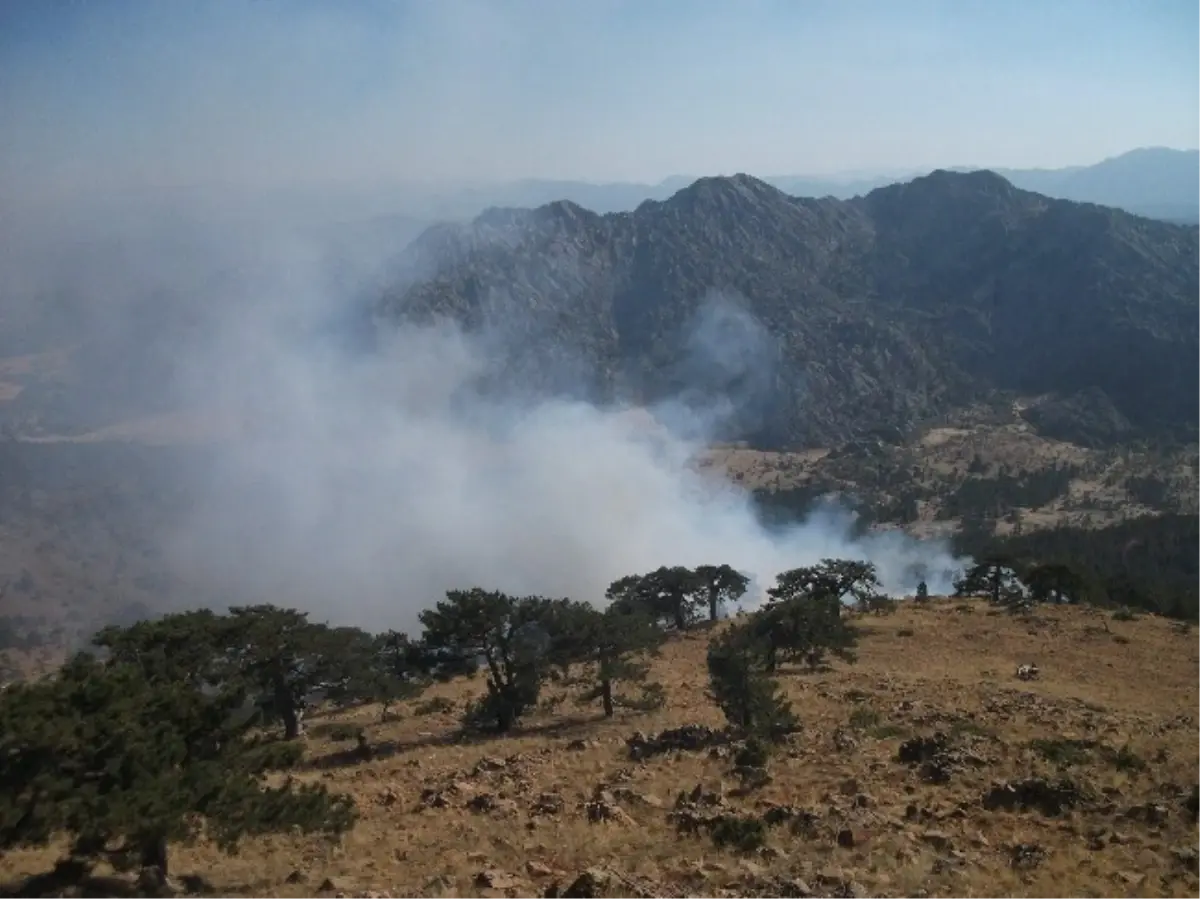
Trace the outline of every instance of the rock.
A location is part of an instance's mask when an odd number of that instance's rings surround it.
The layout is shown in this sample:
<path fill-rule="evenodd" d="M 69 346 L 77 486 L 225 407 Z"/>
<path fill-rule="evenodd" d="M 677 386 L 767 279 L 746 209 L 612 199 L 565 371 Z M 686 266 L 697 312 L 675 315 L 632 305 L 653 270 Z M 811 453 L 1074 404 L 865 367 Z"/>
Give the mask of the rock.
<path fill-rule="evenodd" d="M 1015 869 L 1022 870 L 1028 870 L 1038 866 L 1045 860 L 1047 852 L 1037 844 L 1018 843 L 1011 846 L 1010 851 L 1010 866 Z"/>
<path fill-rule="evenodd" d="M 851 796 L 859 793 L 859 781 L 855 778 L 848 778 L 839 785 L 839 791 L 846 796 Z"/>
<path fill-rule="evenodd" d="M 1065 777 L 1053 782 L 1040 778 L 1031 778 L 1017 783 L 997 783 L 982 799 L 984 808 L 990 811 L 1001 809 L 1009 811 L 1035 809 L 1047 816 L 1055 816 L 1082 803 L 1085 797 L 1079 787 Z"/>
<path fill-rule="evenodd" d="M 613 802 L 598 799 L 594 799 L 584 804 L 584 809 L 589 823 L 607 823 L 630 824 L 635 823 L 631 817 L 618 805 Z"/>
<path fill-rule="evenodd" d="M 516 804 L 513 800 L 500 797 L 490 793 L 481 793 L 468 801 L 465 807 L 474 812 L 479 813 L 498 812 L 502 814 L 511 815 L 516 811 Z"/>
<path fill-rule="evenodd" d="M 584 751 L 598 745 L 595 741 L 586 739 L 575 739 L 566 744 L 567 751 Z"/>
<path fill-rule="evenodd" d="M 832 737 L 834 746 L 839 752 L 848 752 L 852 751 L 858 747 L 859 743 L 857 739 L 851 731 L 845 728 L 839 727 L 834 732 Z"/>
<path fill-rule="evenodd" d="M 530 813 L 534 815 L 555 815 L 563 811 L 565 807 L 565 801 L 563 797 L 556 793 L 545 792 L 538 795 L 534 800 L 530 809 Z"/>
<path fill-rule="evenodd" d="M 790 878 L 777 881 L 775 895 L 784 899 L 806 899 L 813 895 L 813 890 L 806 881 L 798 878 Z"/>
<path fill-rule="evenodd" d="M 613 876 L 603 868 L 593 867 L 585 870 L 560 894 L 565 899 L 599 899 L 609 894 L 616 886 Z"/>
<path fill-rule="evenodd" d="M 1131 887 L 1138 887 L 1144 880 L 1146 875 L 1142 873 L 1128 872 L 1118 872 L 1117 877 L 1127 885 Z"/>
<path fill-rule="evenodd" d="M 905 741 L 899 746 L 896 757 L 898 761 L 905 764 L 914 765 L 929 761 L 950 748 L 950 741 L 948 736 L 941 732 L 937 732 L 931 737 L 918 736 Z"/>
<path fill-rule="evenodd" d="M 318 895 L 323 894 L 344 894 L 348 888 L 340 879 L 326 877 L 318 887 L 316 892 Z"/>
<path fill-rule="evenodd" d="M 1195 873 L 1198 871 L 1198 864 L 1200 861 L 1196 847 L 1192 846 L 1186 846 L 1173 849 L 1172 854 L 1176 861 L 1187 869 Z"/>
<path fill-rule="evenodd" d="M 285 878 L 285 882 L 289 884 L 298 884 L 304 882 L 305 878 L 304 873 L 298 870 L 294 870 Z"/>
<path fill-rule="evenodd" d="M 472 811 L 479 813 L 490 811 L 497 808 L 497 799 L 492 793 L 482 793 L 470 799 L 465 806 Z"/>
<path fill-rule="evenodd" d="M 1152 827 L 1160 827 L 1165 824 L 1169 816 L 1169 810 L 1166 806 L 1155 803 L 1148 803 L 1129 808 L 1125 813 L 1125 817 L 1131 820 L 1142 822 Z"/>
<path fill-rule="evenodd" d="M 700 751 L 716 746 L 723 746 L 729 742 L 729 732 L 715 730 L 704 725 L 690 724 L 647 736 L 639 731 L 631 735 L 626 742 L 630 758 L 639 761 L 657 755 L 673 751 Z"/>
<path fill-rule="evenodd" d="M 946 850 L 950 848 L 952 844 L 951 837 L 943 831 L 935 830 L 928 830 L 921 834 L 921 840 L 939 850 Z"/>
<path fill-rule="evenodd" d="M 423 788 L 420 800 L 421 805 L 426 808 L 445 808 L 449 806 L 450 802 L 443 791 L 435 788 Z"/>
<path fill-rule="evenodd" d="M 531 860 L 526 863 L 526 870 L 531 876 L 538 877 L 548 877 L 554 874 L 553 869 L 541 862 L 535 860 Z"/>
<path fill-rule="evenodd" d="M 490 868 L 479 871 L 474 880 L 476 886 L 490 889 L 501 890 L 518 889 L 521 885 L 521 880 L 497 868 Z"/>
<path fill-rule="evenodd" d="M 860 846 L 866 842 L 868 838 L 866 831 L 859 829 L 847 828 L 843 828 L 838 831 L 836 839 L 839 846 L 843 848 L 852 848 Z"/>
<path fill-rule="evenodd" d="M 505 769 L 508 766 L 506 760 L 495 757 L 485 756 L 478 761 L 473 770 L 474 775 L 487 772 L 493 772 Z"/>
<path fill-rule="evenodd" d="M 646 794 L 635 791 L 628 788 L 618 788 L 613 791 L 613 796 L 619 801 L 648 806 L 654 808 L 663 808 L 664 804 L 662 800 L 652 794 Z"/>

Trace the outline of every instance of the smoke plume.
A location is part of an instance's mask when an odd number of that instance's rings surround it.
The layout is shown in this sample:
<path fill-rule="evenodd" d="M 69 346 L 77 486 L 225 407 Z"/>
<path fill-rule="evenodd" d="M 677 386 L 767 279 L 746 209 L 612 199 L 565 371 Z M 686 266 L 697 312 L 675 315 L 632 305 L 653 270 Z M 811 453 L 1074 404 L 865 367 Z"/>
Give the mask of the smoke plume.
<path fill-rule="evenodd" d="M 799 526 L 777 533 L 763 529 L 747 491 L 692 465 L 708 438 L 730 418 L 752 412 L 772 383 L 773 338 L 732 297 L 710 294 L 689 326 L 681 375 L 685 384 L 676 399 L 645 410 L 626 402 L 602 406 L 567 396 L 502 396 L 477 389 L 496 333 L 468 334 L 448 321 L 429 326 L 383 324 L 368 346 L 341 330 L 351 297 L 364 294 L 348 285 L 378 283 L 378 265 L 358 269 L 349 280 L 343 264 L 334 283 L 325 256 L 299 241 L 259 246 L 254 263 L 224 282 L 226 294 L 207 301 L 224 315 L 182 353 L 175 388 L 179 401 L 233 427 L 215 444 L 216 464 L 195 478 L 196 503 L 169 538 L 169 559 L 197 592 L 215 602 L 271 602 L 298 606 L 330 619 L 375 628 L 413 628 L 417 612 L 453 588 L 474 586 L 603 602 L 606 585 L 621 576 L 665 565 L 732 564 L 765 589 L 779 571 L 831 557 L 865 558 L 875 562 L 889 591 L 910 592 L 923 565 L 933 591 L 944 588 L 956 564 L 946 547 L 891 532 L 854 537 L 854 515 L 835 505 L 823 505 Z"/>

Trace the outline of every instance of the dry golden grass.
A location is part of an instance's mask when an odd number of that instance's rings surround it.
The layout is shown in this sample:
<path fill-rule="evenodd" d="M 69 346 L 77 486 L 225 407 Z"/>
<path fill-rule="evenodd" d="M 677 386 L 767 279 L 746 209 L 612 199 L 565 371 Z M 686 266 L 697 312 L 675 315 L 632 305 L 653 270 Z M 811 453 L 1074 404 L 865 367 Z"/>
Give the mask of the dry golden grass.
<path fill-rule="evenodd" d="M 994 613 L 984 604 L 938 600 L 923 608 L 908 603 L 892 616 L 864 618 L 859 663 L 817 673 L 787 672 L 781 677 L 805 730 L 771 760 L 772 782 L 740 797 L 728 762 L 698 751 L 630 762 L 624 741 L 635 729 L 647 732 L 688 723 L 722 724 L 705 691 L 704 632 L 668 644 L 652 675 L 666 686 L 668 706 L 653 713 L 623 712 L 609 722 L 566 699 L 556 711 L 540 710 L 515 735 L 474 743 L 449 743 L 457 713 L 416 715 L 420 703 L 439 695 L 461 706 L 482 688 L 471 680 L 440 686 L 405 707 L 401 719 L 381 725 L 375 706 L 310 721 L 310 758 L 330 763 L 355 744 L 328 739 L 334 724 L 362 726 L 380 752 L 375 760 L 310 769 L 301 776 L 354 794 L 363 818 L 338 847 L 287 836 L 249 842 L 232 858 L 203 843 L 174 853 L 174 872 L 202 875 L 219 895 L 311 896 L 327 878 L 348 895 L 533 895 L 596 864 L 618 871 L 627 879 L 620 891 L 671 895 L 770 895 L 777 877 L 802 878 L 818 896 L 854 888 L 872 895 L 1196 895 L 1200 881 L 1174 851 L 1196 846 L 1196 826 L 1178 797 L 1197 782 L 1197 639 L 1152 616 L 1124 623 L 1090 609 L 1040 609 L 1032 621 Z M 679 791 L 723 784 L 731 807 L 755 815 L 770 803 L 803 806 L 821 816 L 817 833 L 806 837 L 772 827 L 766 853 L 751 857 L 717 849 L 708 837 L 680 835 L 666 817 Z M 1063 772 L 1095 793 L 1095 804 L 1054 818 L 1035 812 L 986 811 L 979 800 L 995 782 L 1061 773 L 1028 745 L 1032 739 L 1086 738 L 1130 750 L 1147 763 L 1143 771 L 1121 770 L 1100 752 Z M 987 764 L 957 771 L 946 785 L 928 784 L 894 757 L 906 735 L 949 732 Z M 590 824 L 581 806 L 601 783 L 610 784 L 629 821 Z M 45 850 L 8 854 L 0 863 L 2 878 L 46 870 L 56 854 Z M 1013 844 L 1044 848 L 1045 860 L 1027 871 L 1011 866 Z M 1167 808 L 1166 822 L 1153 827 L 1124 813 L 1149 802 Z M 515 878 L 504 891 L 479 887 L 476 877 L 487 868 Z M 423 808 L 422 789 L 451 785 L 446 808 Z M 542 793 L 555 793 L 565 802 L 558 814 L 536 815 L 532 808 Z M 496 808 L 473 813 L 465 802 L 484 791 L 494 796 Z M 1039 681 L 1016 680 L 1017 664 L 1040 665 Z M 856 733 L 857 747 L 837 749 L 833 734 Z M 475 770 L 484 758 L 509 760 L 497 770 Z M 851 829 L 855 845 L 839 847 L 836 833 Z M 552 699 L 568 691 L 552 683 L 546 691 Z"/>
<path fill-rule="evenodd" d="M 1163 511 L 1142 505 L 1125 489 L 1128 479 L 1150 476 L 1166 481 L 1173 511 L 1195 513 L 1198 493 L 1196 459 L 1199 448 L 1194 444 L 1167 451 L 1091 449 L 1038 435 L 1029 424 L 1020 421 L 930 429 L 909 447 L 884 450 L 892 463 L 911 473 L 904 482 L 926 489 L 932 498 L 919 503 L 919 519 L 904 528 L 919 537 L 945 536 L 957 527 L 956 519 L 938 519 L 944 502 L 968 477 L 973 464 L 984 475 L 993 477 L 1002 469 L 1014 474 L 1042 471 L 1058 466 L 1071 466 L 1078 472 L 1063 495 L 1040 507 L 1018 509 L 1022 528 L 1027 531 L 1067 524 L 1082 527 L 1104 527 L 1132 517 Z M 853 491 L 873 482 L 872 470 L 877 461 L 868 457 L 855 464 L 828 450 L 796 452 L 765 452 L 736 447 L 714 447 L 703 454 L 698 463 L 702 470 L 719 473 L 751 489 L 787 489 L 832 480 Z M 1011 532 L 1013 522 L 999 522 L 997 533 Z"/>

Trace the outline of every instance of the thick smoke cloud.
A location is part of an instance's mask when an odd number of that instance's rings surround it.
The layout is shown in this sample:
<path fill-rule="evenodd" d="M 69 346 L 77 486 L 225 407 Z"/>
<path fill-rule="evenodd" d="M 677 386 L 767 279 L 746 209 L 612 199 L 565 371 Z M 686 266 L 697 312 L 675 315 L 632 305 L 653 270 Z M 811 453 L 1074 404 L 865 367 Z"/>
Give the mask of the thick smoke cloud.
<path fill-rule="evenodd" d="M 833 556 L 874 560 L 890 591 L 911 591 L 924 565 L 934 591 L 948 586 L 938 573 L 957 567 L 944 546 L 890 533 L 853 537 L 853 515 L 831 504 L 788 532 L 770 533 L 759 524 L 748 493 L 732 483 L 700 473 L 691 465 L 709 435 L 770 392 L 773 339 L 733 298 L 712 294 L 689 325 L 683 374 L 692 373 L 697 388 L 651 410 L 555 397 L 485 398 L 478 387 L 495 334 L 466 334 L 453 325 L 383 327 L 371 349 L 344 339 L 333 324 L 345 318 L 347 272 L 333 287 L 324 258 L 303 243 L 278 243 L 260 250 L 219 301 L 225 323 L 182 353 L 178 383 L 181 403 L 206 406 L 237 429 L 217 443 L 217 464 L 196 481 L 196 504 L 170 537 L 169 560 L 197 592 L 217 603 L 267 601 L 298 606 L 335 620 L 371 627 L 414 628 L 417 613 L 452 588 L 479 585 L 511 592 L 566 596 L 602 603 L 605 588 L 614 578 L 664 565 L 726 562 L 752 574 L 763 589 L 779 571 Z M 357 272 L 369 284 L 378 272 L 373 270 Z"/>

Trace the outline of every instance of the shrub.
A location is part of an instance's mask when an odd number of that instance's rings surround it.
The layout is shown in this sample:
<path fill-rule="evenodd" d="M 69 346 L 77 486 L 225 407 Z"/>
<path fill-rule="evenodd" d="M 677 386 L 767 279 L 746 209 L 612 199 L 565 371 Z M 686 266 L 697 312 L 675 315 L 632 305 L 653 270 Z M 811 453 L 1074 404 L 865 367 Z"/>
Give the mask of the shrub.
<path fill-rule="evenodd" d="M 720 818 L 712 828 L 712 840 L 718 848 L 731 848 L 737 851 L 748 853 L 757 851 L 765 845 L 766 835 L 766 826 L 759 818 L 728 815 Z"/>

